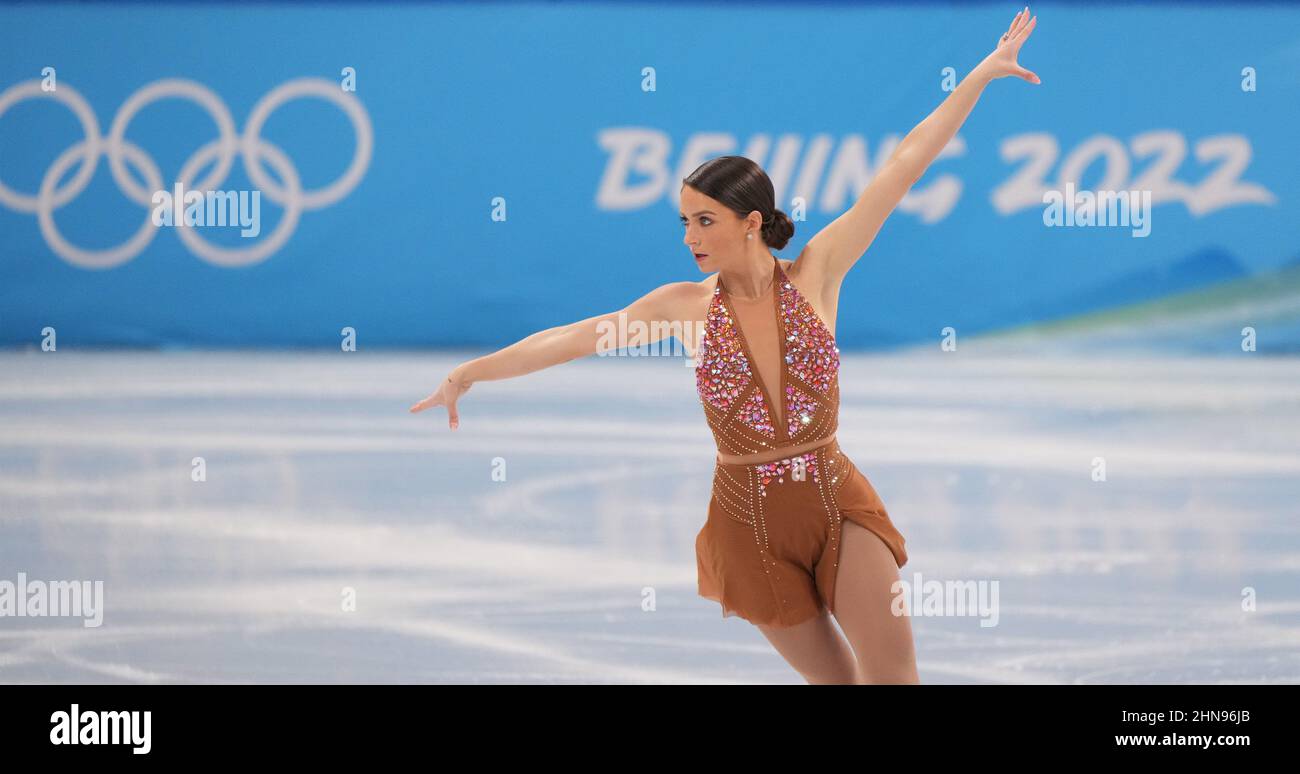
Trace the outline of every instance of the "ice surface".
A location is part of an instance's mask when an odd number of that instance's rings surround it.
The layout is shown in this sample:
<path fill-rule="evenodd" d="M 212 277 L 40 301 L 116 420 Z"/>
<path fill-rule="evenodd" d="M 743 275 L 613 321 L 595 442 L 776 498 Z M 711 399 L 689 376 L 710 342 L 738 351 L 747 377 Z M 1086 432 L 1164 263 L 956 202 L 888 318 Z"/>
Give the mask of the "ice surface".
<path fill-rule="evenodd" d="M 430 353 L 134 352 L 0 352 L 0 580 L 103 580 L 107 603 L 101 628 L 84 628 L 78 618 L 0 617 L 0 682 L 425 682 L 502 683 L 802 682 L 752 626 L 696 595 L 694 538 L 705 517 L 714 452 L 694 390 L 694 373 L 677 358 L 592 357 L 509 381 L 479 382 L 461 401 L 461 428 L 451 433 L 444 409 L 408 414 L 459 359 Z M 903 579 L 999 581 L 998 625 L 971 616 L 913 617 L 921 681 L 967 683 L 1300 682 L 1300 360 L 1256 355 L 1163 358 L 1040 347 L 982 349 L 972 344 L 958 351 L 845 356 L 839 442 L 880 493 L 909 544 Z M 206 463 L 206 482 L 190 480 L 195 457 Z M 1093 481 L 1094 459 L 1105 459 L 1106 481 Z M 342 609 L 347 589 L 355 591 L 356 610 Z M 1258 609 L 1242 609 L 1251 588 Z"/>

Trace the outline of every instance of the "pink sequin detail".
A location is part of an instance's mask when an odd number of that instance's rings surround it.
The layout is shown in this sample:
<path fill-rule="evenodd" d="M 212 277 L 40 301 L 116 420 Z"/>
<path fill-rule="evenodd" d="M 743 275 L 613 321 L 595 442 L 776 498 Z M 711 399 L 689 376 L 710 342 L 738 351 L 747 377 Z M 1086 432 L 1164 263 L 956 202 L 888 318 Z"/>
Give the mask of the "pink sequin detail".
<path fill-rule="evenodd" d="M 794 438 L 798 432 L 808 426 L 815 415 L 817 409 L 820 404 L 804 391 L 789 385 L 786 388 L 785 413 L 788 419 L 787 428 L 789 437 Z"/>
<path fill-rule="evenodd" d="M 787 281 L 782 283 L 781 304 L 781 313 L 786 335 L 786 350 L 785 361 L 791 374 L 822 394 L 826 394 L 830 389 L 837 375 L 840 363 L 839 352 L 833 336 L 821 322 L 812 308 L 792 284 Z"/>
<path fill-rule="evenodd" d="M 760 496 L 766 496 L 767 486 L 774 480 L 778 483 L 784 484 L 787 473 L 792 473 L 797 460 L 802 460 L 804 469 L 804 480 L 811 479 L 814 483 L 819 481 L 816 459 L 816 452 L 809 452 L 793 457 L 753 466 L 757 479 Z M 791 481 L 797 481 L 792 476 Z"/>
<path fill-rule="evenodd" d="M 736 330 L 736 322 L 719 298 L 719 291 L 715 290 L 714 297 L 707 319 L 701 347 L 701 359 L 696 368 L 697 392 L 701 400 L 724 412 L 728 410 L 744 391 L 752 379 L 749 363 L 743 352 Z"/>
<path fill-rule="evenodd" d="M 740 422 L 768 438 L 775 438 L 775 429 L 771 419 L 761 390 L 755 390 L 753 394 L 740 409 L 738 416 Z"/>

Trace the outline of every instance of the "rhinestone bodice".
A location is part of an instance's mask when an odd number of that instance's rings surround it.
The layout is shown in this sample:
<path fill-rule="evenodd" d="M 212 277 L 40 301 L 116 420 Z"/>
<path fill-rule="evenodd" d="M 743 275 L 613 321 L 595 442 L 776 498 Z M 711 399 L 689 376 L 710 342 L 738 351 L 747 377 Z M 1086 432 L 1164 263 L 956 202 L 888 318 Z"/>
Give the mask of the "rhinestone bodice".
<path fill-rule="evenodd" d="M 837 430 L 839 397 L 839 353 L 834 337 L 776 262 L 773 295 L 780 352 L 779 389 L 774 392 L 765 387 L 719 274 L 706 319 L 696 370 L 697 391 L 720 454 L 740 456 L 786 448 L 831 435 Z M 773 394 L 782 397 L 779 412 L 772 411 Z"/>

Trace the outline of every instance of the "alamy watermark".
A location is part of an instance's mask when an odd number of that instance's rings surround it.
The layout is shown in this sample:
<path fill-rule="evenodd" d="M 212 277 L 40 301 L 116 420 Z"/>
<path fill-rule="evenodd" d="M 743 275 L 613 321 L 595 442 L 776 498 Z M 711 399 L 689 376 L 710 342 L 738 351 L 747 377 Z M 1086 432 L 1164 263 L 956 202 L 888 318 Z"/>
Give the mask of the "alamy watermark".
<path fill-rule="evenodd" d="M 151 711 L 103 711 L 81 710 L 75 702 L 68 711 L 57 711 L 51 714 L 50 742 L 54 745 L 87 745 L 120 744 L 133 746 L 132 754 L 148 754 L 151 749 Z"/>
<path fill-rule="evenodd" d="M 641 320 L 628 321 L 626 312 L 619 311 L 617 326 L 610 320 L 602 320 L 596 325 L 599 336 L 596 348 L 597 356 L 608 356 L 619 355 L 635 357 L 667 356 L 684 358 L 684 365 L 691 367 L 699 363 L 700 352 L 691 357 L 682 342 L 695 340 L 694 330 L 704 331 L 704 322 L 680 321 L 658 321 L 647 323 Z"/>
<path fill-rule="evenodd" d="M 16 582 L 6 579 L 0 581 L 0 617 L 83 617 L 83 626 L 87 628 L 97 628 L 103 623 L 103 581 L 57 581 L 28 580 L 25 572 L 18 572 Z"/>
<path fill-rule="evenodd" d="M 193 190 L 186 191 L 181 182 L 176 182 L 172 193 L 164 189 L 155 192 L 151 199 L 154 206 L 151 217 L 154 226 L 241 226 L 241 237 L 257 237 L 260 233 L 260 190 L 205 191 Z"/>
<path fill-rule="evenodd" d="M 1141 238 L 1149 235 L 1151 228 L 1151 193 L 1150 189 L 1120 191 L 1083 189 L 1076 192 L 1073 183 L 1067 183 L 1063 191 L 1058 189 L 1049 189 L 1043 193 L 1043 202 L 1046 206 L 1042 216 L 1044 224 L 1050 227 L 1073 226 L 1099 227 L 1104 226 L 1133 228 L 1132 237 Z"/>
<path fill-rule="evenodd" d="M 981 580 L 951 581 L 923 580 L 920 572 L 913 573 L 913 581 L 897 580 L 891 586 L 891 591 L 895 596 L 892 603 L 892 611 L 895 615 L 926 616 L 976 616 L 981 617 L 980 626 L 985 628 L 998 625 L 998 580 Z"/>

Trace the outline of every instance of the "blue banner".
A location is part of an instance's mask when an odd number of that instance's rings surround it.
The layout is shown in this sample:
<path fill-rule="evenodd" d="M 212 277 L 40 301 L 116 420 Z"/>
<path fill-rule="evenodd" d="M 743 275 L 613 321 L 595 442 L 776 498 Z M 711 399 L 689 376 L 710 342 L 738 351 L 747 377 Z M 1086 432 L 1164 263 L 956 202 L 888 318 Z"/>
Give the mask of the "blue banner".
<path fill-rule="evenodd" d="M 775 182 L 779 206 L 796 217 L 796 234 L 780 255 L 793 260 L 810 237 L 850 206 L 892 149 L 990 51 L 1018 6 L 483 4 L 339 5 L 14 5 L 0 9 L 0 345 L 33 345 L 52 327 L 63 345 L 337 346 L 342 329 L 354 329 L 359 346 L 501 346 L 541 329 L 619 309 L 660 284 L 702 277 L 683 241 L 676 199 L 681 179 L 709 157 L 739 153 L 760 162 Z M 903 200 L 845 282 L 836 328 L 843 349 L 874 349 L 937 341 L 945 327 L 976 334 L 1115 319 L 1132 328 L 1188 318 L 1208 331 L 1199 348 L 1231 350 L 1243 325 L 1269 330 L 1269 351 L 1300 351 L 1300 211 L 1294 128 L 1300 124 L 1300 9 L 1283 6 L 1044 6 L 1020 60 L 1043 84 L 1008 78 L 990 83 L 959 133 Z M 1132 195 L 1135 217 L 1118 220 L 1106 193 Z M 205 228 L 177 225 L 196 200 Z"/>

